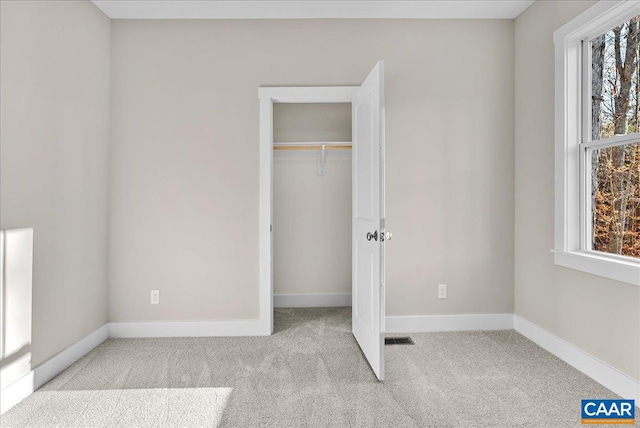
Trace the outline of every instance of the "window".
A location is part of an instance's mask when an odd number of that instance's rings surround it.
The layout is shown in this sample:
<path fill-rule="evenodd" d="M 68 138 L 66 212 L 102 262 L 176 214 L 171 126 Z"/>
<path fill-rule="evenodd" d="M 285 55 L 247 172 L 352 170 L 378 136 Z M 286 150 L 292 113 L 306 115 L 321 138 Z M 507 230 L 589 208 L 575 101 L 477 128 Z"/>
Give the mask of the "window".
<path fill-rule="evenodd" d="M 640 15 L 634 17 L 592 39 L 583 40 L 583 67 L 590 73 L 590 78 L 583 85 L 588 92 L 583 110 L 583 122 L 590 125 L 582 135 L 583 161 L 582 170 L 586 172 L 585 182 L 587 192 L 584 209 L 587 216 L 587 232 L 586 249 L 611 254 L 640 258 L 640 146 L 638 90 L 640 69 L 638 65 L 639 40 L 638 28 Z"/>
<path fill-rule="evenodd" d="M 636 1 L 607 2 L 601 1 L 555 32 L 556 68 L 556 211 L 554 260 L 556 264 L 630 283 L 640 285 L 640 109 L 639 103 L 640 67 L 640 3 Z"/>

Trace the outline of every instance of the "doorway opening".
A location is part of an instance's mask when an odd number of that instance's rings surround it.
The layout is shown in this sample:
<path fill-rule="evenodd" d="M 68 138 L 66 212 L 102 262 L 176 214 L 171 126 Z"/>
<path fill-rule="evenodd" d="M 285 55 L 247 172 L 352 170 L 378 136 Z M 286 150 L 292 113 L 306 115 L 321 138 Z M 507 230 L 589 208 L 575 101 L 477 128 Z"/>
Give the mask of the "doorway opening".
<path fill-rule="evenodd" d="M 259 87 L 260 111 L 260 256 L 259 276 L 260 290 L 259 316 L 261 333 L 267 335 L 272 334 L 274 329 L 274 318 L 273 314 L 274 304 L 274 261 L 273 256 L 274 244 L 273 237 L 274 155 L 274 105 L 279 104 L 290 104 L 294 105 L 307 104 L 313 105 L 322 104 L 344 104 L 350 106 L 353 98 L 359 88 L 358 86 L 346 86 L 342 87 Z"/>
<path fill-rule="evenodd" d="M 273 290 L 274 308 L 341 307 L 351 306 L 352 270 L 351 260 L 352 214 L 351 103 L 297 104 L 274 104 L 273 115 L 273 258 Z"/>
<path fill-rule="evenodd" d="M 360 86 L 338 87 L 259 87 L 260 117 L 259 284 L 259 322 L 261 334 L 270 335 L 274 330 L 274 220 L 274 149 L 285 150 L 293 146 L 281 141 L 274 148 L 274 104 L 351 104 L 352 154 L 351 182 L 352 186 L 351 267 L 351 287 L 352 291 L 351 332 L 379 381 L 384 379 L 384 355 L 385 243 L 391 236 L 385 229 L 385 197 L 384 156 L 385 150 L 384 121 L 384 63 L 379 61 Z M 326 157 L 329 143 L 321 145 L 316 173 L 326 174 Z M 309 240 L 321 235 L 324 231 L 318 230 Z M 334 145 L 347 145 L 346 142 L 335 142 Z M 309 150 L 318 150 L 317 146 Z M 295 142 L 299 147 L 301 142 Z"/>

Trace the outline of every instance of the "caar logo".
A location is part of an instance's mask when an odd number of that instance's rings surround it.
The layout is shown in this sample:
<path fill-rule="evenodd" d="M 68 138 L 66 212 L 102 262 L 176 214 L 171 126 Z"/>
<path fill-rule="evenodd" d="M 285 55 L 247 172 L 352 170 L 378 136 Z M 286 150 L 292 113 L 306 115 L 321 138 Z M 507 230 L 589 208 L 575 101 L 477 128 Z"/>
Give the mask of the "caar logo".
<path fill-rule="evenodd" d="M 590 400 L 582 400 L 582 424 L 634 424 L 635 416 L 635 404 L 634 400 L 603 400 L 594 399 Z"/>

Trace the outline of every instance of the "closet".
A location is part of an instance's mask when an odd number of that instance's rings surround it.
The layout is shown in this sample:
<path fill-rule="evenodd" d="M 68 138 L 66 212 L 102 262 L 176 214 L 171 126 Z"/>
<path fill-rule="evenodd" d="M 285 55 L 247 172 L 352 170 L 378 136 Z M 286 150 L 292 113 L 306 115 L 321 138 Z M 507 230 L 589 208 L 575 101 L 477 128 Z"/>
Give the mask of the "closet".
<path fill-rule="evenodd" d="M 335 104 L 273 104 L 273 290 L 275 307 L 290 307 L 350 305 L 352 282 L 352 214 L 351 103 Z"/>

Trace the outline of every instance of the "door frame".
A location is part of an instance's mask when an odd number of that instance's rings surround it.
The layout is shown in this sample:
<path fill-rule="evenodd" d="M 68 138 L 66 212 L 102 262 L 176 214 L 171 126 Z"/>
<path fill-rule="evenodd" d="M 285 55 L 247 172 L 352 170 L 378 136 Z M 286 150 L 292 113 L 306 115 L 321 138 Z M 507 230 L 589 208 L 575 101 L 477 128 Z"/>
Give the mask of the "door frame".
<path fill-rule="evenodd" d="M 259 193 L 259 327 L 261 335 L 271 335 L 273 331 L 273 250 L 272 228 L 273 206 L 273 103 L 351 103 L 354 94 L 361 86 L 333 86 L 331 87 L 258 87 L 260 126 L 259 125 L 260 146 L 259 169 L 260 188 Z"/>

